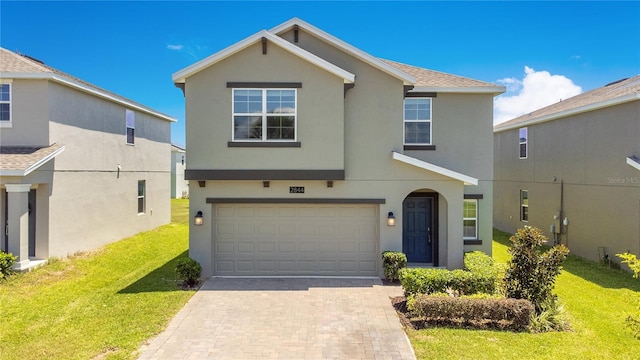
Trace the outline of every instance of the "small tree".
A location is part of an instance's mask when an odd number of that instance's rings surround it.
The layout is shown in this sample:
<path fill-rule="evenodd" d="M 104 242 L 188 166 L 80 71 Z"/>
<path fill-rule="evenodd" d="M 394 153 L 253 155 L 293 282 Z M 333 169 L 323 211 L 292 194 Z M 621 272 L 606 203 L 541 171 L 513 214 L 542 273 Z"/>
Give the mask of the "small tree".
<path fill-rule="evenodd" d="M 183 258 L 178 261 L 176 267 L 176 272 L 179 278 L 183 279 L 186 285 L 190 287 L 195 286 L 198 282 L 201 275 L 202 269 L 201 265 L 196 261 L 191 258 Z"/>
<path fill-rule="evenodd" d="M 505 290 L 508 298 L 525 299 L 533 302 L 537 316 L 549 309 L 554 308 L 556 299 L 552 292 L 556 278 L 562 268 L 562 264 L 569 252 L 568 248 L 563 245 L 557 245 L 543 253 L 540 248 L 547 240 L 540 230 L 534 227 L 526 226 L 520 229 L 510 238 L 512 245 L 508 250 L 513 258 L 508 262 L 505 274 Z"/>

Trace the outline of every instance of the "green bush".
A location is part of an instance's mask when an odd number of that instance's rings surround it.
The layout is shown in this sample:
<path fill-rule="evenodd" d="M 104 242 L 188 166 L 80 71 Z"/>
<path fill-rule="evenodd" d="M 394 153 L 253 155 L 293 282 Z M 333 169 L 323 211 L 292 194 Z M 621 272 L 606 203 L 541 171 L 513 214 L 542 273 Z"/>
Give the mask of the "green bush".
<path fill-rule="evenodd" d="M 407 259 L 405 254 L 401 252 L 389 251 L 384 251 L 382 254 L 384 275 L 387 280 L 394 281 L 399 280 L 399 271 L 407 266 Z"/>
<path fill-rule="evenodd" d="M 200 277 L 202 272 L 202 268 L 200 264 L 196 261 L 190 258 L 183 258 L 178 261 L 176 267 L 176 272 L 179 278 L 184 280 L 185 284 L 190 287 L 192 287 L 198 283 Z"/>
<path fill-rule="evenodd" d="M 557 245 L 545 252 L 541 252 L 541 247 L 547 240 L 540 230 L 534 227 L 527 226 L 518 230 L 510 239 L 512 244 L 508 251 L 512 257 L 505 272 L 504 285 L 507 298 L 527 299 L 532 302 L 536 310 L 538 316 L 556 301 L 552 292 L 556 278 L 562 268 L 562 263 L 570 251 L 563 245 Z"/>
<path fill-rule="evenodd" d="M 420 268 L 412 268 L 400 270 L 400 282 L 403 287 L 405 296 L 410 296 L 420 294 L 447 293 L 453 292 L 456 296 L 480 293 L 493 293 L 495 286 L 495 279 L 469 271 L 461 270 L 460 269 L 451 271 L 444 269 Z"/>
<path fill-rule="evenodd" d="M 5 279 L 13 273 L 12 267 L 17 259 L 18 258 L 11 253 L 7 253 L 3 251 L 0 251 L 0 281 Z"/>
<path fill-rule="evenodd" d="M 464 268 L 474 274 L 475 278 L 477 292 L 491 294 L 495 293 L 498 276 L 499 271 L 494 262 L 493 258 L 480 251 L 466 252 L 464 258 Z"/>
<path fill-rule="evenodd" d="M 631 330 L 635 338 L 640 339 L 640 301 L 636 300 L 638 303 L 636 309 L 636 313 L 628 315 L 626 319 L 626 324 L 627 328 Z M 633 272 L 633 277 L 638 278 L 640 274 L 640 261 L 635 254 L 626 252 L 621 254 L 616 254 L 616 256 L 622 259 L 622 263 L 626 263 Z"/>
<path fill-rule="evenodd" d="M 407 300 L 407 308 L 414 315 L 422 319 L 426 325 L 441 325 L 457 327 L 468 327 L 482 329 L 493 329 L 517 331 L 523 331 L 528 329 L 535 308 L 529 301 L 520 299 L 477 299 L 440 296 L 417 295 Z"/>

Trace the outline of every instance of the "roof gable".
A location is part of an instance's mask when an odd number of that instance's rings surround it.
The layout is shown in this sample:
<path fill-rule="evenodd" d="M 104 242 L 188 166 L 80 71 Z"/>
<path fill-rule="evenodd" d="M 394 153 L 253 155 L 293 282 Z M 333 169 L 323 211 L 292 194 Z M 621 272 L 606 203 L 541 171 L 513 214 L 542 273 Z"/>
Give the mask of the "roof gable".
<path fill-rule="evenodd" d="M 636 76 L 619 81 L 611 83 L 602 87 L 583 93 L 542 108 L 500 124 L 494 126 L 494 132 L 499 132 L 517 128 L 524 126 L 553 120 L 569 116 L 599 109 L 632 101 L 640 100 L 640 74 Z"/>
<path fill-rule="evenodd" d="M 470 176 L 459 173 L 452 170 L 441 167 L 427 162 L 392 151 L 392 159 L 426 170 L 463 182 L 465 186 L 466 185 L 478 185 L 478 179 L 474 178 Z"/>
<path fill-rule="evenodd" d="M 308 23 L 295 17 L 269 30 L 270 33 L 278 35 L 290 30 L 296 25 L 303 29 L 308 33 L 335 47 L 340 49 L 345 52 L 392 76 L 402 80 L 405 85 L 413 85 L 416 79 L 411 75 L 397 68 L 392 66 L 377 58 L 339 39 Z"/>
<path fill-rule="evenodd" d="M 187 77 L 191 76 L 208 67 L 239 52 L 265 38 L 272 43 L 297 56 L 337 76 L 343 79 L 345 83 L 353 83 L 355 79 L 355 75 L 299 47 L 292 44 L 287 41 L 264 30 L 261 31 L 238 42 L 210 56 L 174 73 L 172 76 L 174 83 L 184 83 Z"/>

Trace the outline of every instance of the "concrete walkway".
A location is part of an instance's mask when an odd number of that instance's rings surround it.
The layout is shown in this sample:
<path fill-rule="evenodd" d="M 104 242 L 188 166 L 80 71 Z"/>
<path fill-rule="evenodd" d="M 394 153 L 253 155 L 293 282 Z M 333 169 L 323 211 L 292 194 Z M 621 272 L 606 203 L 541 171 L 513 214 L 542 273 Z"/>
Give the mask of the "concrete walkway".
<path fill-rule="evenodd" d="M 167 329 L 150 343 L 142 348 L 140 359 L 383 359 L 415 359 L 413 351 L 388 297 L 401 295 L 401 288 L 384 286 L 379 279 L 337 279 L 279 278 L 275 279 L 255 278 L 214 278 L 207 281 L 170 323 Z"/>

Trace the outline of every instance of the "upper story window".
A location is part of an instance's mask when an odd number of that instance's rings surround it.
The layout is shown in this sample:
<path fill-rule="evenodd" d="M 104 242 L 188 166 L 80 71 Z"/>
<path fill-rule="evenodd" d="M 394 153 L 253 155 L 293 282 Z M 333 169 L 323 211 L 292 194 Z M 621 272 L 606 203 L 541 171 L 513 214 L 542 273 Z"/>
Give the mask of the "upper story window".
<path fill-rule="evenodd" d="M 432 116 L 432 98 L 406 98 L 404 101 L 404 145 L 431 145 L 432 143 L 431 126 Z"/>
<path fill-rule="evenodd" d="M 126 144 L 134 145 L 135 141 L 135 117 L 134 112 L 130 110 L 126 110 Z"/>
<path fill-rule="evenodd" d="M 11 123 L 11 84 L 6 83 L 2 83 L 0 86 L 0 121 L 7 123 Z"/>
<path fill-rule="evenodd" d="M 528 156 L 528 129 L 529 128 L 525 127 L 519 129 L 519 158 L 522 159 L 526 159 Z"/>
<path fill-rule="evenodd" d="M 296 141 L 297 95 L 296 89 L 233 89 L 233 141 Z"/>

